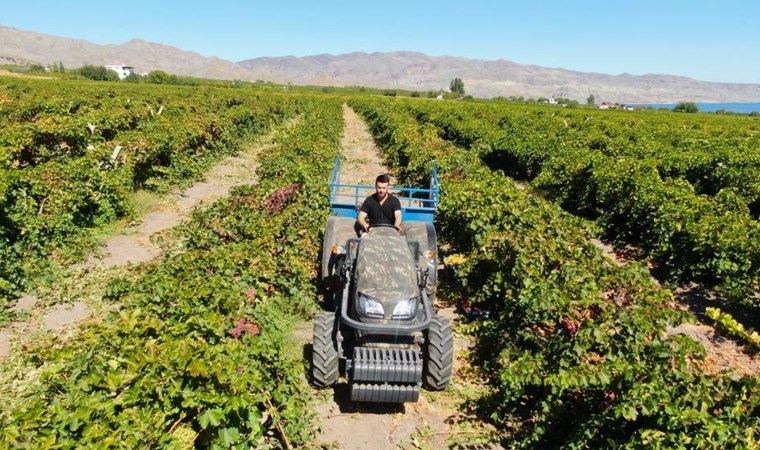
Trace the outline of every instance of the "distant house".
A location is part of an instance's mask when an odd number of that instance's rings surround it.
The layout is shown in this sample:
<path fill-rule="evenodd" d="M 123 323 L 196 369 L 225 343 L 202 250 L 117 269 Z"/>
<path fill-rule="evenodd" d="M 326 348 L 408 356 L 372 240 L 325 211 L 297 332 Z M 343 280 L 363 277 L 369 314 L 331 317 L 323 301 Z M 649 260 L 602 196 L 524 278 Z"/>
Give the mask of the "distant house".
<path fill-rule="evenodd" d="M 105 67 L 110 70 L 112 70 L 116 72 L 120 80 L 126 79 L 129 75 L 135 74 L 135 70 L 134 67 L 126 66 L 122 64 L 120 65 L 106 65 Z"/>
<path fill-rule="evenodd" d="M 622 108 L 622 105 L 616 102 L 615 103 L 609 102 L 603 102 L 599 105 L 598 109 L 618 109 Z"/>

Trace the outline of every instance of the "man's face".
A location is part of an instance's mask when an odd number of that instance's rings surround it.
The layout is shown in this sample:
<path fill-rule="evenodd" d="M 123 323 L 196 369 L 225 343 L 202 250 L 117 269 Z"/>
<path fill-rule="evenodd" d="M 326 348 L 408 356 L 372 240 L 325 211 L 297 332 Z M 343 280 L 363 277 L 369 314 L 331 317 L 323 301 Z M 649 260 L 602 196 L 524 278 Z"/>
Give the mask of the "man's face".
<path fill-rule="evenodd" d="M 386 183 L 378 182 L 375 185 L 377 196 L 381 199 L 385 198 L 388 192 L 389 184 L 390 183 Z"/>

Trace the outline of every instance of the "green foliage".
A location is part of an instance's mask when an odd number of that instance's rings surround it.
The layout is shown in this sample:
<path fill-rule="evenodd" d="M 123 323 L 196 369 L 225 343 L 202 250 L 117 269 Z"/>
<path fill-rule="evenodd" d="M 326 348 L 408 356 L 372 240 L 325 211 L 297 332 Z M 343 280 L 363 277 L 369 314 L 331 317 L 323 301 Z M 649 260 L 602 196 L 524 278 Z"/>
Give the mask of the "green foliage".
<path fill-rule="evenodd" d="M 717 308 L 711 307 L 706 307 L 705 310 L 706 315 L 717 323 L 730 334 L 743 340 L 760 350 L 760 334 L 756 331 L 746 328 L 729 314 L 724 312 Z"/>
<path fill-rule="evenodd" d="M 586 104 L 591 106 L 595 105 L 595 96 L 592 94 L 590 94 L 586 100 Z"/>
<path fill-rule="evenodd" d="M 697 113 L 699 110 L 696 104 L 692 102 L 679 102 L 673 109 L 674 112 L 695 113 Z"/>
<path fill-rule="evenodd" d="M 165 72 L 160 70 L 155 70 L 148 73 L 144 78 L 146 83 L 157 84 L 172 84 L 172 76 Z"/>
<path fill-rule="evenodd" d="M 466 299 L 487 304 L 495 318 L 479 327 L 478 362 L 495 391 L 478 404 L 504 433 L 504 444 L 512 448 L 751 448 L 758 442 L 760 421 L 756 413 L 759 404 L 757 376 L 736 379 L 727 374 L 715 375 L 702 373 L 697 362 L 705 355 L 703 347 L 686 337 L 664 338 L 666 326 L 678 323 L 685 315 L 670 309 L 671 294 L 653 283 L 643 265 L 617 266 L 590 243 L 581 221 L 561 211 L 558 207 L 517 187 L 514 182 L 487 168 L 481 157 L 488 149 L 476 144 L 464 149 L 440 138 L 484 140 L 485 136 L 455 134 L 428 121 L 436 113 L 415 102 L 354 101 L 350 103 L 363 114 L 389 162 L 405 182 L 421 181 L 433 160 L 437 161 L 443 189 L 438 213 L 442 237 L 451 247 L 451 251 L 465 256 L 456 271 Z M 453 114 L 452 126 L 463 121 L 461 108 Z"/>
<path fill-rule="evenodd" d="M 756 291 L 760 277 L 760 227 L 754 219 L 760 207 L 760 161 L 758 129 L 748 118 L 699 117 L 695 124 L 692 117 L 680 123 L 677 115 L 632 117 L 630 112 L 580 111 L 557 112 L 548 108 L 487 104 L 420 104 L 410 105 L 419 121 L 440 127 L 443 137 L 462 147 L 479 149 L 482 160 L 492 168 L 518 179 L 530 181 L 543 194 L 573 213 L 596 220 L 605 230 L 605 234 L 623 244 L 632 243 L 647 251 L 649 258 L 659 263 L 669 280 L 692 280 L 717 284 L 728 297 L 752 311 L 760 306 L 751 294 Z M 698 191 L 714 193 L 712 198 L 697 194 L 690 180 L 697 182 Z"/>
<path fill-rule="evenodd" d="M 201 84 L 201 80 L 190 77 L 181 77 L 159 70 L 155 70 L 148 73 L 143 79 L 146 83 L 164 85 L 175 85 L 196 86 Z M 234 83 L 232 87 L 236 87 Z"/>
<path fill-rule="evenodd" d="M 455 77 L 457 78 L 452 79 L 450 83 L 450 92 L 455 94 L 460 97 L 464 96 L 465 94 L 465 90 L 464 83 L 461 78 Z"/>
<path fill-rule="evenodd" d="M 141 77 L 135 73 L 131 73 L 125 77 L 123 81 L 128 82 L 136 83 L 142 81 Z"/>
<path fill-rule="evenodd" d="M 198 178 L 210 163 L 237 150 L 244 140 L 263 133 L 296 113 L 298 102 L 217 88 L 193 91 L 178 87 L 125 84 L 100 87 L 96 84 L 55 80 L 1 80 L 0 95 L 8 99 L 0 125 L 4 128 L 0 140 L 0 225 L 0 309 L 4 312 L 11 299 L 33 285 L 33 279 L 51 264 L 65 264 L 82 257 L 87 248 L 90 230 L 131 214 L 129 195 L 134 189 L 163 190 Z M 118 146 L 121 150 L 114 161 L 110 157 Z"/>
<path fill-rule="evenodd" d="M 569 108 L 576 108 L 580 106 L 580 103 L 573 99 L 560 97 L 555 99 L 557 103 L 557 104 L 562 105 Z"/>
<path fill-rule="evenodd" d="M 54 73 L 64 73 L 65 71 L 64 65 L 63 64 L 61 60 L 50 65 L 50 71 Z"/>
<path fill-rule="evenodd" d="M 235 89 L 134 85 L 67 84 L 1 80 L 0 203 L 0 292 L 13 292 L 23 285 L 29 266 L 80 239 L 86 229 L 129 214 L 127 192 L 135 187 L 160 188 L 199 175 L 210 160 L 235 151 L 243 139 L 293 117 L 294 128 L 261 154 L 257 185 L 238 188 L 228 197 L 199 212 L 179 231 L 184 251 L 165 257 L 136 282 L 116 281 L 103 295 L 120 306 L 106 321 L 86 326 L 79 340 L 36 345 L 26 350 L 43 377 L 0 411 L 0 447 L 18 448 L 123 446 L 133 448 L 267 448 L 308 446 L 315 432 L 301 366 L 286 356 L 290 323 L 313 312 L 320 231 L 328 211 L 326 178 L 341 139 L 341 99 L 298 95 L 255 95 L 236 84 Z M 686 337 L 666 337 L 665 328 L 689 317 L 671 310 L 672 294 L 652 283 L 644 265 L 616 266 L 588 241 L 587 223 L 560 210 L 558 205 L 593 218 L 621 240 L 639 242 L 678 276 L 715 277 L 728 288 L 746 289 L 754 279 L 757 257 L 747 192 L 728 185 L 750 177 L 757 135 L 753 119 L 714 116 L 689 123 L 673 114 L 636 118 L 545 107 L 390 99 L 352 99 L 349 103 L 363 115 L 400 183 L 424 185 L 433 161 L 439 165 L 443 192 L 438 215 L 442 239 L 464 257 L 455 272 L 464 297 L 489 305 L 494 318 L 478 327 L 477 361 L 493 390 L 478 405 L 503 433 L 503 445 L 513 448 L 754 448 L 760 437 L 758 378 L 705 374 L 700 367 L 705 349 Z M 724 185 L 709 197 L 697 195 L 687 178 L 707 175 L 708 183 Z M 551 203 L 517 186 L 505 174 L 532 181 L 558 203 Z M 289 192 L 280 210 L 266 201 L 275 193 Z M 104 165 L 116 144 L 124 149 L 117 163 Z M 732 152 L 716 143 L 720 136 L 737 144 Z"/>
<path fill-rule="evenodd" d="M 77 69 L 77 73 L 86 78 L 91 80 L 100 81 L 119 81 L 118 75 L 114 71 L 110 70 L 103 66 L 85 65 Z"/>
<path fill-rule="evenodd" d="M 39 448 L 53 442 L 60 447 L 197 448 L 273 448 L 300 447 L 311 441 L 316 431 L 309 408 L 311 401 L 300 362 L 288 357 L 290 326 L 297 314 L 302 319 L 315 310 L 316 289 L 312 280 L 318 255 L 318 234 L 329 212 L 325 179 L 338 148 L 342 127 L 342 112 L 339 100 L 298 99 L 299 123 L 290 133 L 279 138 L 275 147 L 260 156 L 259 185 L 237 188 L 229 197 L 196 214 L 181 232 L 187 250 L 167 257 L 135 283 L 115 282 L 104 295 L 122 307 L 107 320 L 87 327 L 76 341 L 29 349 L 44 369 L 40 382 L 0 411 L 0 448 Z M 301 187 L 276 210 L 265 207 L 272 193 L 295 183 Z"/>

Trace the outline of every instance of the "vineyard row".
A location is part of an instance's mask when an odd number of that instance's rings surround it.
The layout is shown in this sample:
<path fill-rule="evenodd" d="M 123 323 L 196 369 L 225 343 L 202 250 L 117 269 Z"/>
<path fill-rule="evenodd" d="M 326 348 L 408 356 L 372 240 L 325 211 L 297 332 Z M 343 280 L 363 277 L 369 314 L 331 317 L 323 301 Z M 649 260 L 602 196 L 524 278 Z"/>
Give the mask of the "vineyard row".
<path fill-rule="evenodd" d="M 421 182 L 435 160 L 441 169 L 442 197 L 439 213 L 443 239 L 467 261 L 457 269 L 464 295 L 493 309 L 495 317 L 479 326 L 475 360 L 495 391 L 478 403 L 505 433 L 503 443 L 513 448 L 559 447 L 568 448 L 750 448 L 758 443 L 760 424 L 756 411 L 760 404 L 757 377 L 734 378 L 728 374 L 709 375 L 699 367 L 705 350 L 689 338 L 681 335 L 666 337 L 666 327 L 689 317 L 668 308 L 672 295 L 651 281 L 643 265 L 616 266 L 589 242 L 579 220 L 561 211 L 557 206 L 520 190 L 513 181 L 489 170 L 476 152 L 467 152 L 439 138 L 439 129 L 428 123 L 418 123 L 415 117 L 396 101 L 354 100 L 350 103 L 365 117 L 389 164 L 397 170 L 402 182 Z"/>
<path fill-rule="evenodd" d="M 265 96 L 219 88 L 195 89 L 168 86 L 104 87 L 97 84 L 0 79 L 0 240 L 0 310 L 4 311 L 11 299 L 33 286 L 31 280 L 53 261 L 66 264 L 90 250 L 89 230 L 133 214 L 130 194 L 137 189 L 160 190 L 198 178 L 213 161 L 238 151 L 243 142 L 298 114 L 300 100 L 295 97 Z M 9 318 L 0 315 L 0 323 Z"/>
<path fill-rule="evenodd" d="M 295 356 L 289 331 L 296 317 L 303 319 L 315 310 L 316 287 L 313 281 L 319 249 L 318 236 L 329 211 L 326 180 L 338 149 L 343 122 L 340 101 L 301 97 L 301 117 L 293 130 L 278 137 L 276 146 L 261 154 L 257 185 L 236 188 L 230 196 L 197 213 L 180 232 L 187 250 L 168 256 L 136 281 L 115 281 L 108 289 L 104 299 L 121 304 L 120 312 L 96 324 L 85 327 L 75 341 L 27 349 L 30 361 L 40 365 L 31 370 L 43 370 L 39 382 L 20 393 L 16 402 L 0 410 L 0 447 L 16 448 L 73 447 L 178 448 L 297 448 L 310 442 L 317 431 L 308 409 L 311 401 L 298 351 Z"/>
<path fill-rule="evenodd" d="M 532 179 L 532 186 L 540 193 L 574 214 L 594 219 L 602 226 L 607 237 L 623 244 L 632 244 L 646 251 L 649 258 L 660 264 L 668 279 L 705 282 L 716 285 L 733 301 L 753 314 L 760 307 L 756 294 L 760 277 L 760 222 L 751 218 L 744 203 L 734 189 L 723 189 L 713 197 L 698 195 L 686 180 L 675 178 L 663 178 L 652 158 L 642 159 L 636 155 L 608 155 L 589 144 L 592 137 L 580 133 L 564 134 L 560 117 L 546 117 L 540 110 L 530 114 L 522 109 L 503 106 L 492 117 L 482 113 L 495 107 L 461 104 L 439 106 L 420 102 L 406 102 L 406 106 L 418 121 L 439 127 L 442 135 L 459 145 L 477 152 L 489 167 L 519 179 Z M 726 173 L 743 168 L 730 165 L 725 168 Z M 751 182 L 760 184 L 760 171 Z M 760 149 L 755 149 L 754 158 L 760 158 Z"/>

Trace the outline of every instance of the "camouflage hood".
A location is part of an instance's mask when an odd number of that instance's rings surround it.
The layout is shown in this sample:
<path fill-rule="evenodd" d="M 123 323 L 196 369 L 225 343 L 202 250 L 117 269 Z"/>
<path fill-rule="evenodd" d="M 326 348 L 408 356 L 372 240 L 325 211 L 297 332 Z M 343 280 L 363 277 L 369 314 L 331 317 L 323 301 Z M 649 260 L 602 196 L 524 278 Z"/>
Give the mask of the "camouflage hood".
<path fill-rule="evenodd" d="M 356 266 L 357 291 L 381 301 L 385 304 L 394 303 L 419 296 L 416 271 L 406 239 L 396 234 L 395 230 L 390 229 L 377 229 L 362 239 L 358 251 Z"/>

